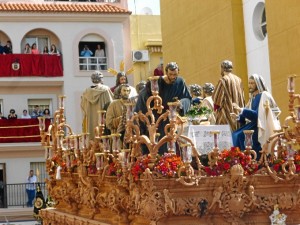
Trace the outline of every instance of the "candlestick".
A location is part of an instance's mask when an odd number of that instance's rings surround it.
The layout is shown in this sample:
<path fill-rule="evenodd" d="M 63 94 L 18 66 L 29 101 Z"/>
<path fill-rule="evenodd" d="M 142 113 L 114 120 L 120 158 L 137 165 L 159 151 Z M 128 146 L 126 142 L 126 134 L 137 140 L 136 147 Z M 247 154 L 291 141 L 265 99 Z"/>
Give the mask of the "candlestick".
<path fill-rule="evenodd" d="M 213 134 L 214 140 L 214 148 L 217 149 L 218 149 L 218 141 L 219 137 L 218 136 L 220 133 L 220 131 L 212 131 L 209 133 Z"/>
<path fill-rule="evenodd" d="M 45 117 L 39 117 L 38 116 L 39 126 L 40 131 L 45 131 Z"/>
<path fill-rule="evenodd" d="M 120 153 L 119 154 L 119 160 L 121 163 L 122 167 L 127 167 L 129 161 L 129 157 L 130 149 L 122 149 Z"/>
<path fill-rule="evenodd" d="M 119 143 L 120 139 L 120 136 L 122 135 L 118 134 L 111 134 L 112 142 L 112 152 L 115 153 L 119 153 L 120 141 Z"/>
<path fill-rule="evenodd" d="M 300 105 L 298 105 L 294 107 L 295 110 L 296 122 L 298 122 L 299 124 L 300 120 Z"/>
<path fill-rule="evenodd" d="M 133 115 L 133 108 L 134 104 L 132 103 L 124 103 L 124 104 L 126 107 L 126 121 L 131 120 L 131 119 Z"/>
<path fill-rule="evenodd" d="M 254 130 L 245 130 L 243 131 L 244 133 L 245 139 L 244 144 L 246 149 L 252 149 L 253 142 L 252 137 L 252 136 L 254 132 Z"/>
<path fill-rule="evenodd" d="M 60 96 L 59 97 L 59 109 L 64 109 L 64 98 L 65 100 L 66 96 L 62 95 Z"/>
<path fill-rule="evenodd" d="M 178 102 L 168 102 L 167 104 L 169 107 L 169 113 L 170 111 L 169 116 L 169 120 L 175 121 L 177 117 L 177 112 Z"/>
<path fill-rule="evenodd" d="M 105 124 L 105 117 L 106 111 L 104 110 L 99 110 L 98 113 L 98 126 L 104 126 Z"/>
<path fill-rule="evenodd" d="M 192 161 L 192 151 L 191 146 L 188 142 L 187 144 L 181 144 L 182 152 L 182 159 L 184 163 L 191 163 Z"/>
<path fill-rule="evenodd" d="M 295 90 L 295 79 L 296 75 L 294 73 L 292 76 L 291 74 L 288 78 L 288 92 L 294 92 Z"/>
<path fill-rule="evenodd" d="M 149 77 L 149 79 L 151 83 L 151 91 L 155 93 L 158 93 L 159 91 L 158 81 L 159 77 L 157 76 L 152 76 L 154 77 Z"/>

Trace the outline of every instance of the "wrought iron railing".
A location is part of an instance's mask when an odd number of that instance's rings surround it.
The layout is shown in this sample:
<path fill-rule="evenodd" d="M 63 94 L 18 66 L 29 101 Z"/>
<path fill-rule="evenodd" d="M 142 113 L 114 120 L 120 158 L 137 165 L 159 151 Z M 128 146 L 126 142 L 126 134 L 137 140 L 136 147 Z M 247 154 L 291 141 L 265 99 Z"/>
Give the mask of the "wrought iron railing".
<path fill-rule="evenodd" d="M 106 57 L 79 57 L 79 69 L 82 70 L 90 71 L 99 70 L 107 70 L 107 61 Z"/>
<path fill-rule="evenodd" d="M 1 184 L 0 182 L 0 208 L 6 208 L 14 206 L 17 206 L 26 207 L 26 202 L 27 204 L 28 199 L 26 191 L 26 186 L 29 185 L 25 183 L 9 184 Z M 48 194 L 45 183 L 40 183 L 35 184 L 36 188 L 38 184 L 40 185 L 40 188 L 43 194 L 45 199 L 47 198 Z"/>

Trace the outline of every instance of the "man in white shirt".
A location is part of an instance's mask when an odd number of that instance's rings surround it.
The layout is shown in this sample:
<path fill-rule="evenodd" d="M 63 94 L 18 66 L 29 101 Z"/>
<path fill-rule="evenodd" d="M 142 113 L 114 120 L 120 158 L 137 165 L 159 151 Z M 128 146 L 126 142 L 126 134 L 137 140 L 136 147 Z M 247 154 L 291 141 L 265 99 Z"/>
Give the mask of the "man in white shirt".
<path fill-rule="evenodd" d="M 24 108 L 23 113 L 21 116 L 21 119 L 31 119 L 31 116 L 29 115 L 27 110 L 25 109 Z"/>
<path fill-rule="evenodd" d="M 33 207 L 33 201 L 35 197 L 35 190 L 36 192 L 35 183 L 37 182 L 37 178 L 34 174 L 34 171 L 32 170 L 30 170 L 29 175 L 26 182 L 27 183 L 26 186 L 26 192 L 28 196 L 27 208 L 28 207 Z"/>

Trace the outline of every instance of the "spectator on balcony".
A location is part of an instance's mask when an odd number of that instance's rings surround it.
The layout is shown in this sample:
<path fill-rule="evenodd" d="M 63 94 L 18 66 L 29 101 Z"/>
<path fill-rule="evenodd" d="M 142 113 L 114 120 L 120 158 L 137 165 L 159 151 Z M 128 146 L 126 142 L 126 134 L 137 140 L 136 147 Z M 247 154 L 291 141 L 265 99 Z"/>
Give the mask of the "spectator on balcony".
<path fill-rule="evenodd" d="M 29 112 L 25 109 L 24 108 L 23 113 L 21 116 L 22 119 L 29 119 L 32 117 L 27 113 Z"/>
<path fill-rule="evenodd" d="M 50 111 L 47 107 L 43 112 L 43 116 L 47 119 L 50 119 L 51 118 Z"/>
<path fill-rule="evenodd" d="M 49 54 L 49 51 L 48 46 L 45 46 L 43 50 L 43 54 Z"/>
<path fill-rule="evenodd" d="M 60 53 L 55 44 L 52 44 L 50 50 L 49 54 L 54 55 L 60 55 Z"/>
<path fill-rule="evenodd" d="M 93 53 L 89 48 L 88 45 L 84 45 L 84 49 L 82 50 L 80 55 L 83 57 L 90 57 L 94 54 Z"/>
<path fill-rule="evenodd" d="M 31 54 L 31 48 L 29 44 L 30 43 L 26 43 L 24 50 L 24 52 L 22 53 L 27 54 Z"/>
<path fill-rule="evenodd" d="M 37 118 L 42 116 L 42 112 L 39 108 L 39 105 L 35 105 L 35 107 L 31 115 L 31 118 Z"/>
<path fill-rule="evenodd" d="M 37 182 L 37 178 L 34 174 L 34 171 L 32 170 L 30 170 L 29 175 L 26 182 L 27 183 L 26 186 L 26 191 L 28 198 L 27 207 L 33 207 L 33 201 L 35 197 L 35 183 Z"/>
<path fill-rule="evenodd" d="M 12 54 L 13 53 L 12 50 L 12 46 L 11 41 L 8 40 L 6 44 L 3 48 L 3 54 Z"/>
<path fill-rule="evenodd" d="M 98 62 L 100 65 L 100 69 L 103 70 L 104 70 L 106 66 L 101 64 L 106 64 L 105 53 L 103 48 L 102 50 L 100 43 L 99 45 L 98 43 L 97 48 L 95 51 L 95 57 L 97 57 Z"/>
<path fill-rule="evenodd" d="M 37 50 L 37 46 L 36 43 L 33 43 L 31 47 L 31 53 L 34 54 L 40 54 L 38 48 Z"/>
<path fill-rule="evenodd" d="M 8 119 L 17 119 L 17 114 L 15 114 L 15 110 L 13 109 L 11 109 L 9 115 L 8 114 Z"/>

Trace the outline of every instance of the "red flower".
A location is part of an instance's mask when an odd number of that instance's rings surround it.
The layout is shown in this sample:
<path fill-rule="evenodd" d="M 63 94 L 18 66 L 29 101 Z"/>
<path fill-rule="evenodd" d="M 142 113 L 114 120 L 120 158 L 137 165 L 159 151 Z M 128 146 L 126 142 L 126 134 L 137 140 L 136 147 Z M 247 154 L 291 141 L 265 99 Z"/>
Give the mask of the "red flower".
<path fill-rule="evenodd" d="M 226 170 L 226 171 L 230 169 L 230 167 L 231 167 L 229 163 L 224 163 L 223 166 L 224 170 Z"/>

